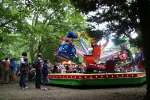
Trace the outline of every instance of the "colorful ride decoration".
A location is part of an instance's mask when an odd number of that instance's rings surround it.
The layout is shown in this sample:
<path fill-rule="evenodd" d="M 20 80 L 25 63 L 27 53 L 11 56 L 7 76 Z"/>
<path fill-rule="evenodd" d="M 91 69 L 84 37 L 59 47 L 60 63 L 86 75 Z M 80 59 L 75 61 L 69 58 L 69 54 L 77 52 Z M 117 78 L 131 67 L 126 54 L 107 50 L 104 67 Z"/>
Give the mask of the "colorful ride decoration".
<path fill-rule="evenodd" d="M 98 61 L 100 57 L 101 53 L 101 46 L 99 45 L 97 45 L 96 41 L 93 41 L 91 45 L 93 49 L 92 54 L 90 54 L 88 50 L 89 48 L 86 44 L 83 39 L 83 37 L 79 36 L 79 43 L 80 47 L 78 50 L 78 46 L 77 48 L 73 43 L 73 40 L 78 38 L 78 36 L 73 32 L 67 32 L 69 33 L 65 36 L 61 38 L 61 43 L 58 48 L 57 52 L 57 56 L 60 56 L 65 58 L 69 60 L 72 60 L 77 62 L 79 58 L 79 56 L 83 58 L 83 62 L 88 65 L 89 64 L 96 64 L 96 61 Z"/>
<path fill-rule="evenodd" d="M 97 45 L 97 44 L 94 40 L 92 43 L 93 50 L 91 55 L 84 55 L 84 63 L 88 64 L 86 65 L 92 64 L 96 64 L 96 61 L 99 60 L 101 53 L 101 46 Z"/>
<path fill-rule="evenodd" d="M 58 48 L 57 52 L 57 56 L 59 56 L 65 58 L 66 60 L 70 60 L 75 63 L 78 64 L 82 64 L 83 62 L 86 66 L 88 71 L 88 69 L 98 70 L 97 69 L 96 65 L 100 62 L 103 55 L 104 48 L 107 44 L 109 41 L 108 37 L 107 39 L 106 37 L 106 42 L 103 44 L 99 44 L 94 40 L 92 40 L 91 44 L 92 50 L 91 54 L 89 50 L 90 46 L 88 45 L 87 45 L 82 35 L 77 35 L 73 32 L 67 32 L 69 33 L 65 36 L 61 38 L 61 43 Z M 131 55 L 130 51 L 124 46 L 119 45 L 121 46 L 121 49 L 114 54 L 109 55 L 108 59 L 105 60 L 105 71 L 108 72 L 123 72 L 123 70 L 132 70 L 131 67 L 133 66 L 130 58 L 131 58 L 132 53 Z M 75 46 L 74 43 L 74 39 L 78 39 L 78 40 L 80 47 Z M 117 57 L 117 58 L 115 57 L 116 55 Z"/>
<path fill-rule="evenodd" d="M 70 44 L 63 44 L 59 46 L 58 49 L 58 55 L 68 59 L 73 59 L 73 56 L 74 58 L 76 54 L 76 50 L 74 46 L 75 45 Z"/>
<path fill-rule="evenodd" d="M 57 56 L 59 56 L 68 59 L 66 60 L 70 60 L 74 62 L 79 64 L 79 61 L 81 65 L 81 63 L 85 63 L 87 67 L 87 69 L 94 69 L 93 66 L 97 66 L 92 64 L 98 64 L 98 63 L 100 60 L 102 49 L 107 45 L 108 41 L 108 38 L 107 40 L 105 44 L 106 45 L 101 46 L 101 44 L 97 45 L 99 44 L 94 40 L 92 40 L 91 44 L 92 50 L 91 54 L 89 50 L 90 47 L 91 46 L 87 45 L 82 35 L 81 34 L 77 36 L 74 32 L 67 32 L 69 33 L 65 36 L 61 38 L 61 43 L 58 48 L 57 52 Z M 73 44 L 73 40 L 79 38 L 79 43 L 80 47 L 79 48 Z M 82 56 L 83 61 L 80 61 L 80 60 Z M 109 66 L 107 69 L 108 69 L 111 67 Z M 91 67 L 93 68 L 90 68 Z M 95 68 L 96 70 L 96 67 Z"/>
<path fill-rule="evenodd" d="M 73 43 L 73 39 L 76 39 L 77 37 L 77 35 L 76 34 L 72 32 L 68 32 L 68 34 L 64 37 L 61 38 L 61 43 L 58 48 L 57 52 L 57 56 L 59 56 L 64 57 L 64 58 L 73 60 L 76 55 L 76 49 Z"/>

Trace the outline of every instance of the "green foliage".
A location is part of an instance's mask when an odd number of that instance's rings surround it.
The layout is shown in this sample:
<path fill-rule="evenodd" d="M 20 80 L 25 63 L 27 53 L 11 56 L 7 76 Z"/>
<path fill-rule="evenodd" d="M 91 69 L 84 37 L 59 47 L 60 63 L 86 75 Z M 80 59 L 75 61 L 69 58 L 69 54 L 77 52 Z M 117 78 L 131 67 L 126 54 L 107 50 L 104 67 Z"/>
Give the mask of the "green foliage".
<path fill-rule="evenodd" d="M 75 7 L 84 13 L 87 14 L 91 11 L 95 11 L 95 14 L 94 14 L 87 18 L 88 23 L 89 22 L 96 23 L 97 25 L 105 23 L 107 23 L 107 29 L 105 30 L 101 30 L 99 31 L 104 31 L 104 33 L 117 33 L 118 37 L 122 35 L 123 34 L 129 37 L 129 40 L 130 38 L 133 43 L 134 41 L 130 36 L 131 32 L 135 31 L 136 32 L 139 34 L 141 32 L 138 32 L 141 27 L 140 24 L 139 12 L 137 0 L 85 0 L 70 0 Z M 95 23 L 94 25 L 90 24 L 92 25 L 89 25 L 91 30 L 95 28 Z M 140 43 L 142 42 L 140 41 L 138 41 L 139 39 L 137 40 L 139 44 Z M 93 34 L 91 31 L 90 34 Z M 96 33 L 96 32 L 97 31 L 93 32 Z"/>
<path fill-rule="evenodd" d="M 54 62 L 55 58 L 54 54 L 58 45 L 59 45 L 59 41 L 60 37 L 66 35 L 67 31 L 72 31 L 77 32 L 85 29 L 86 26 L 85 21 L 81 15 L 80 12 L 75 9 L 71 4 L 69 0 L 35 0 L 31 1 L 25 0 L 1 0 L 4 1 L 0 3 L 0 34 L 0 49 L 2 52 L 0 53 L 0 57 L 3 57 L 7 55 L 12 56 L 19 57 L 23 51 L 27 51 L 32 62 L 38 53 L 42 53 L 43 57 L 50 60 L 52 62 Z"/>

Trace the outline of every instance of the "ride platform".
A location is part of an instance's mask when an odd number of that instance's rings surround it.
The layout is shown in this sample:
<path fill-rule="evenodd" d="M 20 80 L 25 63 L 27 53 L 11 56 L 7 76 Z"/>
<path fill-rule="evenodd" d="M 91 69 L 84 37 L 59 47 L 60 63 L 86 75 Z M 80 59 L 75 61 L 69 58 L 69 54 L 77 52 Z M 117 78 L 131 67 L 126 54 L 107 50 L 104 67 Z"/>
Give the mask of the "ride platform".
<path fill-rule="evenodd" d="M 106 73 L 94 74 L 90 74 L 74 73 L 68 73 L 60 74 L 62 73 L 58 74 L 59 73 L 49 74 L 48 76 L 49 80 L 49 84 L 57 85 L 61 85 L 76 86 L 102 86 L 119 85 L 135 85 L 142 84 L 146 81 L 146 77 L 145 72 L 129 72 L 125 73 Z"/>

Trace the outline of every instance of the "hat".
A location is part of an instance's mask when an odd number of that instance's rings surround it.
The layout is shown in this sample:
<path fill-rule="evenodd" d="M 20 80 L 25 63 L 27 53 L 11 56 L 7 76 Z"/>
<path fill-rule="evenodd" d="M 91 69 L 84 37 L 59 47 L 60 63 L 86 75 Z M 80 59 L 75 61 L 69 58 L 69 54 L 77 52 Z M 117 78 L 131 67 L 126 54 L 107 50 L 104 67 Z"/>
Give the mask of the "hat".
<path fill-rule="evenodd" d="M 68 32 L 67 36 L 68 38 L 72 38 L 76 39 L 77 37 L 77 35 L 73 32 Z"/>

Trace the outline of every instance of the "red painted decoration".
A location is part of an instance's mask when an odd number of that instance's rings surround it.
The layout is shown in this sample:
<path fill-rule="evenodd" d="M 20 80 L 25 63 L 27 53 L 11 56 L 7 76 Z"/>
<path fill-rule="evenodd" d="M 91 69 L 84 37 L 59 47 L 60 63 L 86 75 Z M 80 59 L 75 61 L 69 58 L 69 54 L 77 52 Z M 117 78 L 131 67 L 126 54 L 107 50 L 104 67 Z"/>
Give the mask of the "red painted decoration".
<path fill-rule="evenodd" d="M 93 50 L 92 55 L 86 55 L 83 57 L 83 61 L 87 64 L 95 64 L 97 59 L 99 59 L 101 54 L 101 46 L 97 45 L 98 44 L 93 44 Z"/>

